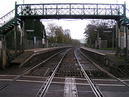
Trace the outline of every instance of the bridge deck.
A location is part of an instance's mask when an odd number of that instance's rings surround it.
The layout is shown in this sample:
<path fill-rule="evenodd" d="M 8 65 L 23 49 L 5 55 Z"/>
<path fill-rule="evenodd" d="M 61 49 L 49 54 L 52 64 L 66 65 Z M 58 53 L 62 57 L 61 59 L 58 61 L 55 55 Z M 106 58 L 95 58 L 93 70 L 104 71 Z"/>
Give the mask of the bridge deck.
<path fill-rule="evenodd" d="M 6 34 L 12 25 L 17 24 L 17 20 L 16 22 L 14 21 L 11 23 L 9 23 L 12 20 L 10 19 L 18 19 L 22 21 L 22 19 L 32 18 L 35 19 L 68 19 L 66 18 L 73 19 L 114 19 L 118 21 L 122 20 L 124 24 L 125 22 L 129 23 L 128 19 L 124 20 L 126 16 L 126 5 L 124 4 L 105 4 L 81 3 L 51 3 L 49 4 L 17 4 L 15 5 L 15 9 L 12 10 L 8 13 L 2 17 L 0 19 L 0 33 L 2 34 Z M 9 24 L 8 26 L 8 22 Z"/>
<path fill-rule="evenodd" d="M 80 3 L 56 3 L 52 4 L 22 4 L 16 5 L 16 15 L 19 16 L 27 17 L 42 18 L 47 18 L 45 19 L 52 18 L 56 18 L 54 19 L 63 18 L 79 18 L 81 19 L 86 18 L 107 19 L 117 19 L 118 17 L 125 16 L 125 5 L 123 4 L 96 4 Z"/>

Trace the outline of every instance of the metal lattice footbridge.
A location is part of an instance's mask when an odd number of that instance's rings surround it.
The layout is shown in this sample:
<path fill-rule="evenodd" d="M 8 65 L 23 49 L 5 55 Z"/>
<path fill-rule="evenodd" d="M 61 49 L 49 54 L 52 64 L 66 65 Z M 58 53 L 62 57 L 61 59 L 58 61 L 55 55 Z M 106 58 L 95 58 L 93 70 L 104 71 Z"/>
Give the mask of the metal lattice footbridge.
<path fill-rule="evenodd" d="M 0 19 L 0 34 L 6 34 L 8 31 L 9 30 L 13 28 L 15 24 L 16 25 L 19 24 L 22 20 L 27 18 L 40 19 L 64 19 L 68 18 L 77 19 L 114 19 L 116 20 L 122 25 L 128 26 L 129 22 L 129 19 L 127 18 L 126 17 L 126 5 L 124 4 L 96 4 L 90 3 L 92 4 L 86 3 L 53 3 L 51 4 L 15 4 L 15 9 L 12 10 L 8 13 L 2 17 Z"/>

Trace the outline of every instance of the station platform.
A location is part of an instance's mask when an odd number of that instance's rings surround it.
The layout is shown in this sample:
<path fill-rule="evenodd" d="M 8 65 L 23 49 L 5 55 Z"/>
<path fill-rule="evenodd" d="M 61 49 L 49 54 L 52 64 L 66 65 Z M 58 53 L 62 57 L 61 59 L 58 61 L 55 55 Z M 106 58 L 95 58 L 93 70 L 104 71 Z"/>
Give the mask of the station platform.
<path fill-rule="evenodd" d="M 115 50 L 104 50 L 96 49 L 85 47 L 80 47 L 89 51 L 90 51 L 103 55 L 115 54 Z"/>
<path fill-rule="evenodd" d="M 26 62 L 26 59 L 30 58 L 39 53 L 43 53 L 46 52 L 60 48 L 58 47 L 54 47 L 52 48 L 40 48 L 30 49 L 24 50 L 24 52 L 13 60 L 11 63 L 12 64 L 20 64 L 24 62 L 25 60 Z"/>
<path fill-rule="evenodd" d="M 116 51 L 114 50 L 104 50 L 89 48 L 85 47 L 81 47 L 81 48 L 88 56 L 89 57 L 97 62 L 97 63 L 102 65 L 103 66 L 109 66 L 114 68 L 118 68 L 116 67 L 120 68 L 121 66 L 122 70 L 124 67 L 124 69 L 128 68 L 129 64 L 126 62 L 124 57 L 120 56 L 116 56 Z"/>

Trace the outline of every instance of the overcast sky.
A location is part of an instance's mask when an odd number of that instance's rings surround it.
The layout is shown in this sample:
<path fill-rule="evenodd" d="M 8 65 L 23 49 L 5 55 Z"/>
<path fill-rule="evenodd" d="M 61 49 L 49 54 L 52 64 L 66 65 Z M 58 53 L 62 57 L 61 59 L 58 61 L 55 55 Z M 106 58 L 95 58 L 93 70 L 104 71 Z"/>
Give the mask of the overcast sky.
<path fill-rule="evenodd" d="M 14 9 L 15 1 L 20 4 L 24 2 L 25 3 L 110 3 L 108 4 L 113 3 L 118 3 L 122 4 L 126 1 L 127 8 L 129 9 L 129 0 L 1 0 L 0 3 L 0 17 L 2 16 L 11 10 Z M 80 19 L 72 20 L 66 20 L 60 19 L 62 20 L 47 20 L 49 21 L 45 20 L 45 22 L 43 19 L 43 22 L 46 26 L 49 23 L 56 23 L 56 24 L 61 26 L 65 29 L 70 29 L 71 33 L 70 33 L 72 38 L 76 39 L 80 39 L 84 38 L 83 31 L 84 33 L 84 29 L 89 22 L 86 20 L 78 20 Z"/>

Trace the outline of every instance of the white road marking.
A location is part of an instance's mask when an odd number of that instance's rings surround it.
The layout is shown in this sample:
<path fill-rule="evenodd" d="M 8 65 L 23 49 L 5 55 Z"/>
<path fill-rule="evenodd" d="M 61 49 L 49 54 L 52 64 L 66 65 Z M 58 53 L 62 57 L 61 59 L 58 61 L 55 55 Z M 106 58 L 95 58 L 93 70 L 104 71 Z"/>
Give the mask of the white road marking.
<path fill-rule="evenodd" d="M 118 80 L 112 79 L 92 79 L 95 81 L 116 81 Z M 22 77 L 27 77 L 30 78 L 28 77 L 33 78 L 45 78 L 47 77 L 35 76 L 26 75 Z M 8 75 L 4 74 L 6 75 L 0 75 L 0 77 L 7 76 L 11 76 L 9 77 L 13 76 L 11 77 L 15 76 L 14 77 L 18 75 Z M 85 80 L 87 79 L 81 78 L 74 78 L 77 80 Z M 55 77 L 53 78 L 62 79 L 66 79 L 63 77 Z M 129 79 L 124 79 L 121 81 L 129 81 Z"/>
<path fill-rule="evenodd" d="M 42 81 L 32 80 L 18 80 L 15 82 L 21 82 L 34 83 L 42 83 L 46 81 Z M 104 86 L 108 86 L 108 87 L 112 86 L 119 87 L 123 86 L 124 87 L 126 85 L 118 84 L 97 84 L 95 85 Z M 82 85 L 89 86 L 89 84 L 81 83 L 75 83 L 75 85 Z M 12 79 L 0 79 L 0 81 L 12 81 Z M 54 84 L 66 84 L 63 82 L 51 82 Z M 76 97 L 76 96 L 75 95 L 75 97 Z"/>
<path fill-rule="evenodd" d="M 40 80 L 37 80 L 42 78 L 44 77 L 36 76 L 24 76 L 21 78 L 25 78 L 24 80 L 22 79 L 18 79 L 17 82 L 25 82 L 36 83 L 40 83 L 44 82 Z M 65 81 L 68 80 L 72 80 L 74 81 L 73 82 L 75 86 L 78 85 L 90 85 L 86 83 L 75 83 L 75 81 L 74 83 L 75 79 L 77 80 L 81 80 L 79 81 L 84 80 L 86 79 L 77 78 L 65 78 Z M 7 77 L 12 77 L 18 76 L 16 75 L 0 75 L 0 77 L 4 77 L 8 76 L 6 77 L 8 78 L 4 78 L 0 79 L 0 81 L 12 81 L 12 79 L 10 78 Z M 106 83 L 104 84 L 97 84 L 95 85 L 104 86 L 110 86 L 108 87 L 113 86 L 117 86 L 115 87 L 119 86 L 117 87 L 121 86 L 125 86 L 123 84 L 111 83 L 113 84 L 108 83 L 110 84 Z M 110 79 L 94 79 L 94 81 L 106 81 L 111 82 L 109 81 L 113 82 L 116 82 L 116 80 Z M 65 82 L 52 82 L 52 83 L 59 84 L 64 84 L 67 82 L 63 83 Z M 59 78 L 61 77 L 56 77 L 56 79 L 64 79 L 63 77 Z M 30 80 L 26 78 L 34 78 L 33 80 Z M 122 81 L 129 81 L 129 79 L 125 79 Z M 72 82 L 72 81 L 70 82 L 71 84 Z M 46 78 L 45 76 L 44 78 Z"/>
<path fill-rule="evenodd" d="M 65 78 L 65 82 L 64 91 L 64 97 L 78 97 L 77 89 L 76 86 L 75 82 L 75 78 Z"/>

